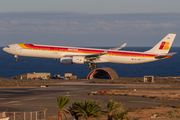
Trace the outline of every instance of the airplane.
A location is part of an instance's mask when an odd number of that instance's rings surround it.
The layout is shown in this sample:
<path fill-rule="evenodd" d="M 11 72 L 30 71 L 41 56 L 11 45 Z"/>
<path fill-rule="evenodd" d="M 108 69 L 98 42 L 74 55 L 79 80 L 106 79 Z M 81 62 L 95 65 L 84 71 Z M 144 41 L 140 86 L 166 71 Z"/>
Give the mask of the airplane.
<path fill-rule="evenodd" d="M 33 57 L 43 58 L 47 58 L 60 59 L 60 64 L 70 65 L 74 63 L 78 64 L 82 64 L 87 63 L 86 67 L 91 69 L 92 70 L 98 67 L 96 63 L 108 63 L 129 64 L 136 64 L 150 62 L 159 60 L 167 58 L 168 58 L 177 53 L 169 53 L 169 51 L 173 42 L 175 38 L 176 34 L 169 33 L 166 37 L 165 37 L 151 49 L 147 51 L 143 52 L 125 51 L 119 50 L 127 45 L 125 43 L 119 47 L 115 48 L 107 49 L 102 49 L 82 48 L 77 47 L 57 46 L 42 45 L 34 44 L 19 43 L 17 44 L 11 44 L 6 47 L 3 48 L 4 51 L 15 56 L 17 62 L 18 60 L 18 56 Z"/>

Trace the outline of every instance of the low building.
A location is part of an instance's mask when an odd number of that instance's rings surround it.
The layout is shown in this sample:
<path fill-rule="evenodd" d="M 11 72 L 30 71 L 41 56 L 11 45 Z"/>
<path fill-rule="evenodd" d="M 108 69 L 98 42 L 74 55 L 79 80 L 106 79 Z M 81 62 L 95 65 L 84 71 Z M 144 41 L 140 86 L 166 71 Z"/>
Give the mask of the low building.
<path fill-rule="evenodd" d="M 75 74 L 74 76 L 70 76 L 70 80 L 76 80 L 77 78 L 77 76 Z"/>
<path fill-rule="evenodd" d="M 144 76 L 144 82 L 154 82 L 154 76 Z"/>
<path fill-rule="evenodd" d="M 6 117 L 5 112 L 1 112 L 3 113 L 0 113 L 0 119 L 0 120 L 2 119 L 1 118 L 5 118 Z M 6 120 L 7 119 L 3 119 L 1 120 Z"/>
<path fill-rule="evenodd" d="M 72 75 L 72 73 L 65 73 L 65 77 L 71 77 Z"/>
<path fill-rule="evenodd" d="M 28 79 L 39 78 L 43 78 L 44 77 L 49 78 L 50 77 L 50 73 L 38 73 L 32 72 L 34 73 L 29 73 L 18 76 L 21 78 L 19 79 Z"/>

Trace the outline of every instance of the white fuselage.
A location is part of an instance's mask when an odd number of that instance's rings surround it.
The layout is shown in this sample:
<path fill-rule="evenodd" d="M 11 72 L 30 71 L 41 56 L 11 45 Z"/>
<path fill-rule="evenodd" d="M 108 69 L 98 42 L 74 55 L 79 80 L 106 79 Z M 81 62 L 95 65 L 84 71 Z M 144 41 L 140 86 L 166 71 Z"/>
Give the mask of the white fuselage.
<path fill-rule="evenodd" d="M 8 47 L 3 48 L 4 51 L 10 54 L 12 54 L 18 56 L 32 57 L 47 58 L 59 59 L 63 57 L 70 56 L 86 56 L 96 54 L 101 52 L 102 51 L 106 51 L 103 49 L 99 49 L 81 48 L 73 47 L 55 46 L 36 45 L 33 45 L 33 47 L 27 47 L 29 46 L 21 47 L 26 44 L 10 44 L 12 45 L 8 45 Z M 99 56 L 96 60 L 92 60 L 91 63 L 112 63 L 131 64 L 135 64 L 149 62 L 158 60 L 160 60 L 155 58 L 156 55 L 154 54 L 146 54 L 142 52 L 121 51 L 110 50 L 108 50 L 107 54 Z M 29 45 L 28 43 L 27 45 Z"/>
<path fill-rule="evenodd" d="M 80 48 L 76 47 L 58 46 L 37 45 L 33 44 L 29 44 L 21 43 L 8 45 L 7 47 L 3 48 L 4 51 L 10 54 L 11 54 L 15 55 L 16 59 L 17 62 L 18 60 L 18 56 L 32 57 L 47 58 L 60 59 L 60 63 L 63 64 L 69 65 L 74 63 L 79 64 L 89 63 L 85 66 L 91 69 L 97 68 L 97 65 L 94 63 L 112 63 L 129 64 L 133 64 L 144 63 L 158 60 L 166 58 L 170 58 L 174 53 L 169 53 L 169 51 L 175 38 L 176 34 L 170 33 L 164 37 L 161 41 L 157 43 L 154 47 L 147 51 L 143 52 L 122 51 L 118 49 L 120 49 L 126 46 L 126 43 L 125 43 L 119 47 L 106 50 L 107 49 L 100 49 Z"/>

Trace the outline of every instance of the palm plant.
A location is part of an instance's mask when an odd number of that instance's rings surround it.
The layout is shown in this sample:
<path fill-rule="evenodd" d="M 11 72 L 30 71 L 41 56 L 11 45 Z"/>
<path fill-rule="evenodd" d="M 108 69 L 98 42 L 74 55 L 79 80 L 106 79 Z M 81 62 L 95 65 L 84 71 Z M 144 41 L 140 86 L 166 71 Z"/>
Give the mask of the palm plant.
<path fill-rule="evenodd" d="M 124 104 L 120 103 L 119 103 L 115 101 L 112 99 L 111 98 L 108 102 L 107 106 L 108 114 L 108 120 L 112 120 L 113 116 L 118 112 L 116 111 L 122 110 L 123 107 L 121 106 Z"/>
<path fill-rule="evenodd" d="M 118 112 L 114 117 L 115 120 L 129 120 L 129 118 L 125 115 L 127 115 L 127 111 L 122 111 L 124 112 Z"/>
<path fill-rule="evenodd" d="M 91 118 L 99 117 L 102 116 L 101 110 L 102 112 L 101 103 L 97 103 L 96 101 L 84 101 L 84 105 L 83 102 L 76 102 L 74 105 L 76 106 L 76 110 L 73 111 L 77 112 L 77 115 L 81 115 L 87 119 L 85 120 L 91 120 Z"/>
<path fill-rule="evenodd" d="M 79 103 L 77 101 L 73 103 L 71 108 L 70 106 L 67 112 L 68 113 L 72 115 L 70 116 L 74 116 L 75 119 L 78 120 L 81 115 L 78 114 L 78 112 L 76 112 L 78 109 L 77 104 Z"/>
<path fill-rule="evenodd" d="M 59 108 L 58 116 L 58 120 L 61 120 L 62 116 L 62 113 L 64 109 L 63 109 L 65 106 L 66 105 L 70 102 L 70 98 L 65 97 L 63 96 L 64 97 L 59 96 L 58 98 L 57 96 L 57 100 Z"/>

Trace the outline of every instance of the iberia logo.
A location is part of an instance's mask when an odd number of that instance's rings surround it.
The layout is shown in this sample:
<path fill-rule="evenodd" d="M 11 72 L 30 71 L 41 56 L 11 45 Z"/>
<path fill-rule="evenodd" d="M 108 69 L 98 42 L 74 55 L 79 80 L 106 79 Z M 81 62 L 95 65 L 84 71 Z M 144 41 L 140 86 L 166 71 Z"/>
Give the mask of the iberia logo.
<path fill-rule="evenodd" d="M 159 48 L 161 50 L 169 50 L 169 47 L 170 43 L 168 42 L 162 42 Z"/>

